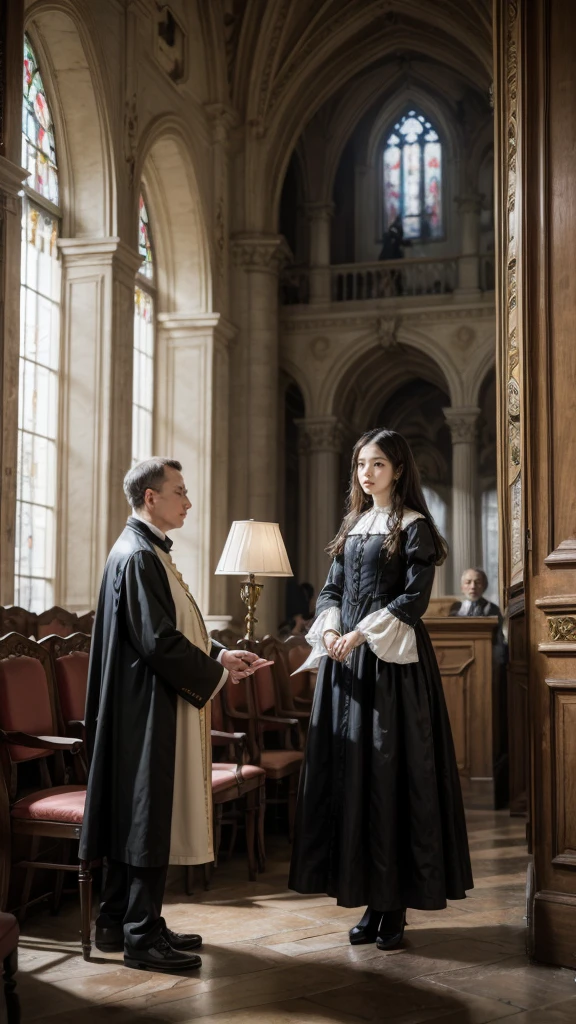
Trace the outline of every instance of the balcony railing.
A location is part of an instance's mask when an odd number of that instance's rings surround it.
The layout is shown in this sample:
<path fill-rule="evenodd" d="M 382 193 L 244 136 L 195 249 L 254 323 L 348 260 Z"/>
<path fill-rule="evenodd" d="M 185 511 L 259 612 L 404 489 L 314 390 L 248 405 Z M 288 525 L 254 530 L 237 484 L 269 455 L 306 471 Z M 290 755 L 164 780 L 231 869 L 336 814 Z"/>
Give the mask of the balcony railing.
<path fill-rule="evenodd" d="M 330 298 L 332 302 L 340 302 L 433 295 L 447 295 L 453 293 L 458 286 L 458 258 L 425 258 L 390 261 L 333 265 L 325 270 L 330 277 Z M 285 270 L 281 283 L 281 301 L 284 305 L 307 304 L 310 300 L 310 268 L 302 265 L 292 265 Z M 494 255 L 479 255 L 479 286 L 482 291 L 494 290 Z"/>

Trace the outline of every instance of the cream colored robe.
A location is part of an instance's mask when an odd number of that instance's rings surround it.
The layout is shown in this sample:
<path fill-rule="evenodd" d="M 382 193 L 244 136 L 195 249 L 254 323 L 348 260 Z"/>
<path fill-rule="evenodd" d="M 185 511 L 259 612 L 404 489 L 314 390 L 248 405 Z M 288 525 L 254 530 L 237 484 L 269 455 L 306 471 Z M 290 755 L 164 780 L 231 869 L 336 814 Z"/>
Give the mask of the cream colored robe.
<path fill-rule="evenodd" d="M 200 710 L 178 697 L 174 786 L 169 864 L 175 865 L 190 865 L 207 863 L 214 859 L 213 842 L 211 771 L 212 765 L 210 703 Z M 176 627 L 192 643 L 209 654 L 212 646 L 200 611 L 169 554 L 156 547 L 156 552 L 165 567 L 176 611 Z M 213 696 L 224 682 L 228 674 L 223 668 L 223 678 Z"/>

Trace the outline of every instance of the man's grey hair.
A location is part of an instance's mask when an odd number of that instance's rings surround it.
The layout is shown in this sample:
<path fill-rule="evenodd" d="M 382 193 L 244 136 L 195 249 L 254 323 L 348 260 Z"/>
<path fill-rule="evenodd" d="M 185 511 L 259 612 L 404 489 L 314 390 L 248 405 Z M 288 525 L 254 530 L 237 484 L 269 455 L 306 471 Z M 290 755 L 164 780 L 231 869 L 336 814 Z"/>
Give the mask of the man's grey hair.
<path fill-rule="evenodd" d="M 484 590 L 486 590 L 488 586 L 489 582 L 487 575 L 484 569 L 480 567 L 468 567 L 462 574 L 462 580 L 466 573 L 471 571 L 479 574 L 483 582 Z"/>
<path fill-rule="evenodd" d="M 165 457 L 153 457 L 137 464 L 130 469 L 125 476 L 123 483 L 124 492 L 128 502 L 133 509 L 137 510 L 143 507 L 145 503 L 145 494 L 147 489 L 160 490 L 165 478 L 165 469 L 168 467 L 181 472 L 183 467 L 179 461 Z"/>

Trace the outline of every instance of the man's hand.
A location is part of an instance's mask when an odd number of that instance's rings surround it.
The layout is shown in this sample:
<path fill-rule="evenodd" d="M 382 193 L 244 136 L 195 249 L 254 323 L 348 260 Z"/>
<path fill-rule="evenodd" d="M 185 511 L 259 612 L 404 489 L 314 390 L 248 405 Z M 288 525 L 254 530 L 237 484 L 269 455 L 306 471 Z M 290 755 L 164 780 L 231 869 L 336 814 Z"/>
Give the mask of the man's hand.
<path fill-rule="evenodd" d="M 365 642 L 365 637 L 360 631 L 354 630 L 338 638 L 332 646 L 330 653 L 333 658 L 341 662 L 345 661 L 348 656 L 354 648 Z"/>
<path fill-rule="evenodd" d="M 220 660 L 222 665 L 230 672 L 233 682 L 237 683 L 242 679 L 252 674 L 259 669 L 274 663 L 261 658 L 256 654 L 248 651 L 236 650 L 234 651 L 224 651 Z"/>

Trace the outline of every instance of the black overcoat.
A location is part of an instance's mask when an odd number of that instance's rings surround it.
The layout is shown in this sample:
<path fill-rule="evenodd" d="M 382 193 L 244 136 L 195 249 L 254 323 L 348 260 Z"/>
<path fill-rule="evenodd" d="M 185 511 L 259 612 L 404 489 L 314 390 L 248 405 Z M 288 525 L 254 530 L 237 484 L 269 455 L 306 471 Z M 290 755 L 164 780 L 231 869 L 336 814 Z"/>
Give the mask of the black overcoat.
<path fill-rule="evenodd" d="M 223 668 L 215 659 L 222 647 L 214 643 L 210 656 L 187 640 L 176 628 L 176 612 L 164 566 L 155 552 L 157 546 L 168 551 L 172 541 L 162 541 L 140 520 L 132 516 L 111 551 L 105 567 L 92 636 L 86 711 L 86 742 L 91 761 L 79 857 L 90 861 L 106 857 L 140 867 L 168 865 L 169 856 L 175 759 L 177 701 L 181 697 L 199 709 L 207 703 L 221 679 Z"/>
<path fill-rule="evenodd" d="M 448 899 L 460 899 L 473 887 L 462 798 L 449 720 L 434 651 L 421 618 L 427 607 L 434 577 L 436 555 L 430 526 L 421 518 L 402 531 L 399 552 L 389 556 L 382 535 L 348 535 L 343 556 L 336 557 L 317 603 L 318 613 L 332 606 L 341 608 L 341 633 L 351 632 L 365 615 L 385 607 L 399 620 L 415 629 L 419 661 L 400 665 L 379 660 L 365 642 L 354 650 L 349 665 L 324 657 L 319 668 L 298 799 L 289 887 L 303 893 L 327 893 L 345 908 L 367 905 L 382 911 L 406 907 L 428 910 L 444 908 Z"/>

